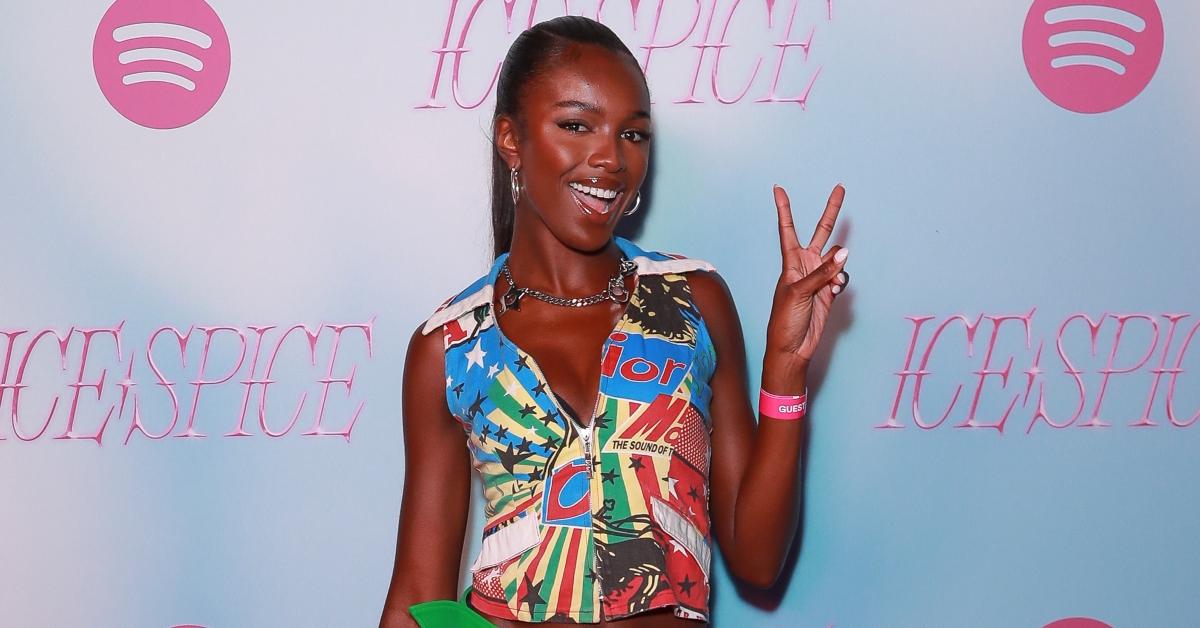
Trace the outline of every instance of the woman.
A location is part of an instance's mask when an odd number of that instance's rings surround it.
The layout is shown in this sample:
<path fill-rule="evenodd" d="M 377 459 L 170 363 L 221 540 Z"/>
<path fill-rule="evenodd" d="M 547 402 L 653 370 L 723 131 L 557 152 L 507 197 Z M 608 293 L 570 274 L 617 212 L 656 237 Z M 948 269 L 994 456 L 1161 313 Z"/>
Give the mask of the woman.
<path fill-rule="evenodd" d="M 613 234 L 620 218 L 637 210 L 648 164 L 651 123 L 648 86 L 632 54 L 608 28 L 582 17 L 563 17 L 536 25 L 516 39 L 500 71 L 494 120 L 493 219 L 496 261 L 490 272 L 440 307 L 411 338 L 403 382 L 406 471 L 395 568 L 381 624 L 385 628 L 436 623 L 436 612 L 463 613 L 445 624 L 517 626 L 551 621 L 638 627 L 692 626 L 707 619 L 712 539 L 718 540 L 727 565 L 737 577 L 760 587 L 770 586 L 779 573 L 798 525 L 801 439 L 807 371 L 834 297 L 847 283 L 846 250 L 834 245 L 822 255 L 845 192 L 836 186 L 808 247 L 798 243 L 786 192 L 775 187 L 783 263 L 767 331 L 759 421 L 755 421 L 745 383 L 745 358 L 740 324 L 728 289 L 712 267 L 701 261 L 645 251 Z M 471 566 L 473 584 L 462 606 L 455 602 L 473 464 L 483 476 L 487 511 L 481 551 Z"/>

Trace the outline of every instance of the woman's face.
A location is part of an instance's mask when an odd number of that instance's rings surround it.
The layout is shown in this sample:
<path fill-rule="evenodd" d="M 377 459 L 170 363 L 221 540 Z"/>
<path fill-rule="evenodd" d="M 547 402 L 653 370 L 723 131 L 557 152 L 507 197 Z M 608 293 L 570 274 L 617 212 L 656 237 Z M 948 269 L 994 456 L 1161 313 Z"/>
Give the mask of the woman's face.
<path fill-rule="evenodd" d="M 633 206 L 647 171 L 651 128 L 649 96 L 639 68 L 630 57 L 592 45 L 575 45 L 530 81 L 521 96 L 517 124 L 502 117 L 497 126 L 498 145 L 510 164 L 519 167 L 521 190 L 516 223 L 517 230 L 544 229 L 570 248 L 589 252 L 599 250 L 608 243 L 624 211 Z"/>

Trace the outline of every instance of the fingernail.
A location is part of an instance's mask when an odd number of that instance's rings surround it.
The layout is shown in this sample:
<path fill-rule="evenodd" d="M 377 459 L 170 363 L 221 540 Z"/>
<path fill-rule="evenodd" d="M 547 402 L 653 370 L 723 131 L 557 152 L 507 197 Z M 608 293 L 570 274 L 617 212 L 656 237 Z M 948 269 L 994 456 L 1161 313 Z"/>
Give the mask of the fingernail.
<path fill-rule="evenodd" d="M 848 255 L 848 248 L 842 248 L 835 254 L 834 258 L 835 262 L 840 263 L 844 261 Z"/>
<path fill-rule="evenodd" d="M 841 286 L 837 285 L 833 285 L 831 289 L 833 294 L 837 294 L 840 293 L 841 289 L 842 289 Z"/>

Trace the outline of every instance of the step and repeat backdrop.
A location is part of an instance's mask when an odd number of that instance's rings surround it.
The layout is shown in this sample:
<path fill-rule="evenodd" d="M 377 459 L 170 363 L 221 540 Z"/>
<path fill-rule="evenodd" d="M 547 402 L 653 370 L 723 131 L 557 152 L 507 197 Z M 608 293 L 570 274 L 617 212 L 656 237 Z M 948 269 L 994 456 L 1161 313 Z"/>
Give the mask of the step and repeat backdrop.
<path fill-rule="evenodd" d="M 511 41 L 529 24 L 567 13 L 597 17 L 624 38 L 649 77 L 656 131 L 645 208 L 621 231 L 645 247 L 710 260 L 732 287 L 756 370 L 779 261 L 771 184 L 788 188 L 803 232 L 815 224 L 831 186 L 842 181 L 849 192 L 833 240 L 850 248 L 851 289 L 839 298 L 812 376 L 802 535 L 777 588 L 761 593 L 734 583 L 719 560 L 713 574 L 714 626 L 1166 628 L 1198 625 L 1194 566 L 1200 562 L 1200 338 L 1200 293 L 1196 288 L 1200 145 L 1200 5 L 1186 0 L 542 0 L 391 1 L 74 0 L 0 5 L 0 625 L 11 627 L 230 628 L 375 626 L 391 572 L 403 478 L 400 384 L 408 336 L 437 305 L 487 269 L 489 128 L 498 65 Z M 479 546 L 478 492 L 462 563 L 469 566 Z"/>

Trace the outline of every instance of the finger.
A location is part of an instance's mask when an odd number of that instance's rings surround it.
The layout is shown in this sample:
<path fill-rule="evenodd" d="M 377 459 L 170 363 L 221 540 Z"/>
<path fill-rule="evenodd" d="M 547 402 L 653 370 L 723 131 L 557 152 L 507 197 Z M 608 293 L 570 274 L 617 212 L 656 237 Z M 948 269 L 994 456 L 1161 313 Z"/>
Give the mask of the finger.
<path fill-rule="evenodd" d="M 844 187 L 840 183 L 834 187 L 830 195 L 823 213 L 816 227 L 808 248 L 818 251 L 823 249 L 832 233 L 838 215 L 844 199 L 845 191 Z"/>
<path fill-rule="evenodd" d="M 786 269 L 797 265 L 801 248 L 795 229 L 790 205 L 790 201 L 786 192 L 782 187 L 775 185 L 773 189 L 778 216 L 778 224 L 783 268 Z"/>
<path fill-rule="evenodd" d="M 795 287 L 807 292 L 815 292 L 831 282 L 838 273 L 842 271 L 848 257 L 848 249 L 836 245 L 831 248 L 829 257 L 803 278 L 795 283 Z"/>
<path fill-rule="evenodd" d="M 835 275 L 834 280 L 834 285 L 832 285 L 831 290 L 832 294 L 836 296 L 847 289 L 849 278 L 849 273 L 843 270 Z"/>

